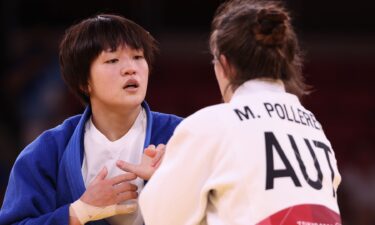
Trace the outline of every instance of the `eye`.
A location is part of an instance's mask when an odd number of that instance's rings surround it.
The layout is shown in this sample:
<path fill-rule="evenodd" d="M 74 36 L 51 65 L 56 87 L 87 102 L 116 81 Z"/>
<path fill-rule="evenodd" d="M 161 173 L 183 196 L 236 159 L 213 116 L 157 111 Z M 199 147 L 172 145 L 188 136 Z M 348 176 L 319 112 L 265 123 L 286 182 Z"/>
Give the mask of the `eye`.
<path fill-rule="evenodd" d="M 142 55 L 135 55 L 133 58 L 136 60 L 144 59 L 144 56 Z"/>
<path fill-rule="evenodd" d="M 115 59 L 106 60 L 105 63 L 108 64 L 113 64 L 119 61 L 117 58 L 113 58 Z"/>

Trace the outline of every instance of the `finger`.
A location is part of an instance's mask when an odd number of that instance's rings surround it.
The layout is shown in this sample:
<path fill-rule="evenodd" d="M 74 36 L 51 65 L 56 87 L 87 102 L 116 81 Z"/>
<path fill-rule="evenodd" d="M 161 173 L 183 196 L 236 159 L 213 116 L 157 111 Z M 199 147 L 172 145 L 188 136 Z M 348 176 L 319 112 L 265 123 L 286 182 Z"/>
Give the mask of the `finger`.
<path fill-rule="evenodd" d="M 128 163 L 122 160 L 119 160 L 116 162 L 116 166 L 122 170 L 126 172 L 130 172 L 136 174 L 138 173 L 138 170 L 139 166 L 134 164 Z"/>
<path fill-rule="evenodd" d="M 163 144 L 159 144 L 157 148 L 157 154 L 153 157 L 152 164 L 151 166 L 155 167 L 161 160 L 165 152 L 165 145 Z"/>
<path fill-rule="evenodd" d="M 138 197 L 138 193 L 135 191 L 126 191 L 128 192 L 123 192 L 118 194 L 116 198 L 117 203 L 119 203 L 132 199 L 136 199 Z"/>
<path fill-rule="evenodd" d="M 137 178 L 136 174 L 132 173 L 125 173 L 114 177 L 110 179 L 110 183 L 113 185 L 115 185 L 125 182 L 131 181 Z"/>
<path fill-rule="evenodd" d="M 167 145 L 161 144 L 159 144 L 156 149 L 159 150 L 165 150 L 166 146 Z"/>
<path fill-rule="evenodd" d="M 156 169 L 159 167 L 163 159 L 162 157 L 153 167 Z"/>
<path fill-rule="evenodd" d="M 155 145 L 151 144 L 153 145 L 149 145 L 144 151 L 144 152 L 147 156 L 151 157 L 151 158 L 155 156 L 156 152 L 156 148 Z"/>
<path fill-rule="evenodd" d="M 144 151 L 144 153 L 150 157 L 152 157 L 156 154 L 155 149 L 156 149 L 155 145 L 152 144 L 148 146 Z M 148 155 L 149 154 L 151 155 Z"/>
<path fill-rule="evenodd" d="M 154 149 L 145 149 L 144 154 L 151 158 L 153 158 L 157 153 L 158 152 Z"/>
<path fill-rule="evenodd" d="M 152 144 L 150 145 L 145 149 L 156 149 L 156 146 Z"/>
<path fill-rule="evenodd" d="M 131 184 L 133 183 L 125 182 L 120 184 L 119 184 L 115 186 L 114 185 L 114 189 L 117 194 L 128 191 L 137 191 L 138 188 L 137 185 Z"/>
<path fill-rule="evenodd" d="M 116 213 L 116 215 L 119 214 L 126 214 L 131 213 L 136 211 L 137 209 L 138 208 L 136 203 L 133 203 L 129 204 L 117 204 L 115 209 Z"/>
<path fill-rule="evenodd" d="M 152 160 L 151 165 L 153 167 L 155 167 L 158 162 L 161 161 L 162 158 L 164 154 L 164 152 L 159 151 L 156 155 Z"/>
<path fill-rule="evenodd" d="M 97 175 L 92 182 L 93 183 L 95 183 L 101 180 L 104 180 L 106 177 L 108 173 L 108 171 L 106 167 L 107 166 L 104 166 Z"/>

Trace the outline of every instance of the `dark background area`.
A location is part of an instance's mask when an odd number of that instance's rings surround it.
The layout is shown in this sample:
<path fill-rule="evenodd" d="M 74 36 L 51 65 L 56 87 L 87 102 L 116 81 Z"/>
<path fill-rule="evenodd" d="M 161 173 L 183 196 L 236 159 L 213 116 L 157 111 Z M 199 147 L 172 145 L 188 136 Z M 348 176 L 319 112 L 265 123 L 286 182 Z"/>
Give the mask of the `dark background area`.
<path fill-rule="evenodd" d="M 3 0 L 1 2 L 0 71 L 0 204 L 2 200 L 11 167 L 20 151 L 43 131 L 60 123 L 67 117 L 82 112 L 82 106 L 66 89 L 60 77 L 57 56 L 57 49 L 60 38 L 66 28 L 82 19 L 100 12 L 117 13 L 135 21 L 144 27 L 159 40 L 161 51 L 150 79 L 148 95 L 146 99 L 154 110 L 186 116 L 205 106 L 219 103 L 221 100 L 211 64 L 211 57 L 207 45 L 211 20 L 215 9 L 223 1 L 215 0 L 198 1 L 146 0 L 117 1 L 113 0 L 52 1 L 42 0 L 27 1 L 23 0 Z M 363 225 L 375 225 L 375 93 L 374 89 L 375 73 L 375 20 L 370 2 L 360 1 L 317 0 L 313 1 L 287 0 L 286 5 L 291 9 L 295 27 L 306 55 L 305 72 L 309 84 L 313 86 L 315 91 L 303 100 L 304 105 L 313 111 L 325 130 L 334 148 L 343 180 L 339 190 L 339 202 L 344 224 Z"/>

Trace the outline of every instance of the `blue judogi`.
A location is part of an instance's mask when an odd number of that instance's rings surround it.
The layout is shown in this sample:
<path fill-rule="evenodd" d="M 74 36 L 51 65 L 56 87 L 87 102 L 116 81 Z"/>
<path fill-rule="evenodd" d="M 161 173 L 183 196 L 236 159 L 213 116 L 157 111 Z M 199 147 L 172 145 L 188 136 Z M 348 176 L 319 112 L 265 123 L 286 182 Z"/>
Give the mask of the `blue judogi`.
<path fill-rule="evenodd" d="M 62 225 L 67 225 L 69 222 L 69 208 L 70 204 L 79 198 L 84 193 L 85 189 L 81 171 L 84 150 L 84 146 L 83 142 L 84 138 L 85 124 L 91 115 L 91 110 L 88 106 L 83 114 L 71 117 L 66 120 L 60 125 L 50 130 L 46 131 L 24 149 L 18 157 L 12 169 L 4 201 L 0 213 L 0 225 L 18 224 L 39 225 L 45 224 Z M 151 112 L 146 102 L 141 103 L 146 112 L 147 118 L 146 136 L 144 146 L 145 147 L 151 144 L 157 145 L 161 143 L 166 144 L 172 135 L 175 128 L 181 121 L 181 118 L 173 115 L 155 112 Z M 88 223 L 98 225 L 109 225 L 105 220 L 101 220 Z"/>

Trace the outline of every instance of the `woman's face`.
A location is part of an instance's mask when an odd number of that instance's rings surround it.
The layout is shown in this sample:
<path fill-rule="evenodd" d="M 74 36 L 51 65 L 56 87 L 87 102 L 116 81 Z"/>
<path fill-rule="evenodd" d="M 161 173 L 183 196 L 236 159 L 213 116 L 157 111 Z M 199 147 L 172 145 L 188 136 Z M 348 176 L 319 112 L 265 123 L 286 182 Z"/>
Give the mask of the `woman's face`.
<path fill-rule="evenodd" d="M 91 104 L 96 107 L 121 108 L 137 107 L 141 104 L 145 97 L 147 88 L 149 71 L 148 64 L 144 57 L 144 54 L 142 50 L 136 50 L 126 46 L 120 46 L 113 51 L 109 50 L 101 52 L 97 58 L 92 63 L 90 71 L 90 76 L 88 84 L 88 90 Z"/>

